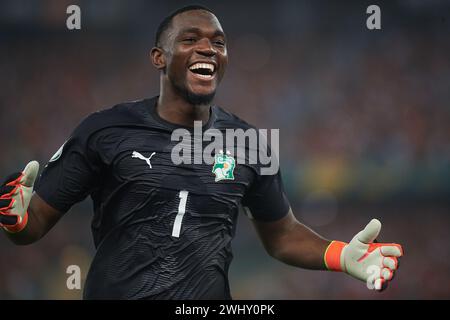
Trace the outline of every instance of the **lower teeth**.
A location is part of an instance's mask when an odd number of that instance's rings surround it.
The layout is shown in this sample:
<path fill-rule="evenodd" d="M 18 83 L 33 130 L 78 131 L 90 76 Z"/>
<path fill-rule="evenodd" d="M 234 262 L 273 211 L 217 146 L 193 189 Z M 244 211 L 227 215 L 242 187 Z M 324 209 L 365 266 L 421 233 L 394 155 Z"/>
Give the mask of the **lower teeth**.
<path fill-rule="evenodd" d="M 212 77 L 212 75 L 208 75 L 198 74 L 197 75 L 204 78 L 208 78 Z"/>

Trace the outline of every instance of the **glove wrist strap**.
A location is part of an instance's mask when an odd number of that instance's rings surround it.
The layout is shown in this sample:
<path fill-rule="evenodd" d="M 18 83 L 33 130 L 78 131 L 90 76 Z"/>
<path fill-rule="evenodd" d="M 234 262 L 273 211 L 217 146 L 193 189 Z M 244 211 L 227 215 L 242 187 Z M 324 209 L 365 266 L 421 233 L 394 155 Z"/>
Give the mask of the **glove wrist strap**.
<path fill-rule="evenodd" d="M 332 241 L 328 246 L 325 252 L 324 257 L 325 266 L 326 266 L 328 270 L 341 272 L 343 271 L 341 265 L 341 254 L 343 249 L 347 244 L 347 243 L 339 241 Z"/>
<path fill-rule="evenodd" d="M 25 212 L 25 214 L 23 217 L 19 218 L 18 222 L 14 225 L 10 226 L 4 226 L 3 229 L 10 233 L 16 233 L 21 231 L 26 227 L 28 220 L 28 212 Z"/>

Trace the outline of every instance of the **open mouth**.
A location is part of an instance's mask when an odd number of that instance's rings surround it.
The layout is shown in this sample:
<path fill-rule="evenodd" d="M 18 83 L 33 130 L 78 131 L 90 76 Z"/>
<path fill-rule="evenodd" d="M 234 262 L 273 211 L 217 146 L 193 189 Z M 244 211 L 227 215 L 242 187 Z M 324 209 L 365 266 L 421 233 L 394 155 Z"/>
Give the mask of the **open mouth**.
<path fill-rule="evenodd" d="M 197 76 L 198 78 L 208 80 L 213 78 L 215 74 L 215 67 L 213 64 L 209 63 L 195 63 L 189 67 L 190 72 L 191 72 Z"/>

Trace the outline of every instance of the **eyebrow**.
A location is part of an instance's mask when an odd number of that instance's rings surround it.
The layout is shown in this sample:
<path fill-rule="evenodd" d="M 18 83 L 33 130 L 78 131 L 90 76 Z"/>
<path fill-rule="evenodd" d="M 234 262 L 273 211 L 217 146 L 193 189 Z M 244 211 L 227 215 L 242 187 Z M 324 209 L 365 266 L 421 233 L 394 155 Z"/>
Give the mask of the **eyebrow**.
<path fill-rule="evenodd" d="M 199 34 L 203 32 L 202 31 L 200 28 L 193 27 L 189 27 L 191 28 L 186 28 L 181 30 L 180 33 L 180 34 L 189 33 L 195 33 Z M 220 30 L 216 30 L 213 35 L 214 37 L 218 36 L 222 36 L 225 37 L 225 33 L 224 32 Z"/>

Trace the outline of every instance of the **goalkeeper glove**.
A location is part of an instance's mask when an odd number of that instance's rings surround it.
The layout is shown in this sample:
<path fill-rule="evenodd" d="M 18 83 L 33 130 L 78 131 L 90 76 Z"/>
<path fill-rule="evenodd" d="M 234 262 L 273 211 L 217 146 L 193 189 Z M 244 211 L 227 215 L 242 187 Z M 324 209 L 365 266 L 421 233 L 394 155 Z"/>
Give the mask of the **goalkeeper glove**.
<path fill-rule="evenodd" d="M 337 241 L 332 241 L 325 252 L 324 258 L 326 266 L 329 270 L 345 272 L 358 279 L 366 282 L 369 289 L 374 289 L 380 291 L 385 289 L 389 281 L 393 279 L 394 273 L 398 268 L 398 258 L 404 254 L 402 248 L 399 244 L 391 243 L 380 243 L 374 242 L 381 229 L 381 223 L 376 219 L 372 219 L 364 229 L 354 236 L 352 240 L 348 243 Z"/>
<path fill-rule="evenodd" d="M 24 229 L 28 220 L 28 214 L 27 210 L 30 202 L 33 190 L 33 186 L 39 170 L 39 163 L 36 161 L 31 161 L 22 172 L 15 173 L 9 176 L 0 187 L 0 226 L 10 233 L 15 233 Z"/>

